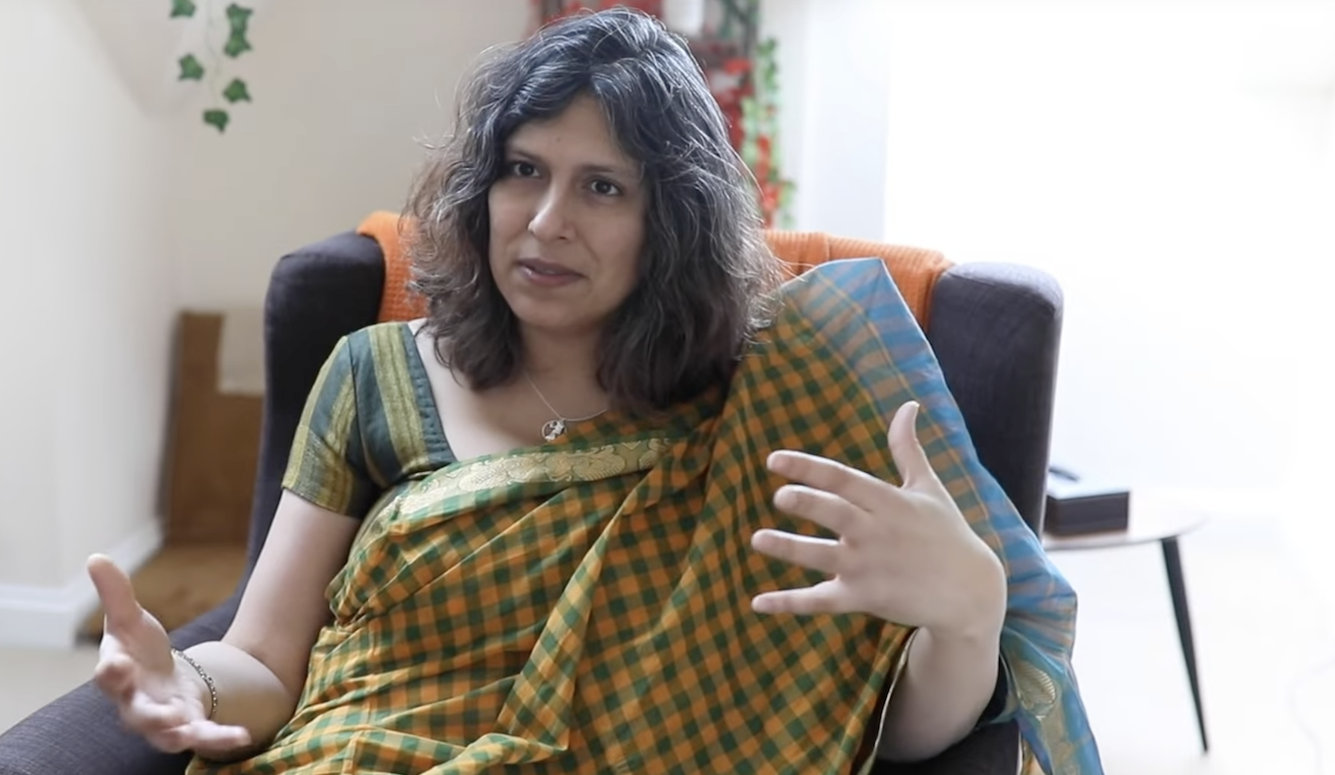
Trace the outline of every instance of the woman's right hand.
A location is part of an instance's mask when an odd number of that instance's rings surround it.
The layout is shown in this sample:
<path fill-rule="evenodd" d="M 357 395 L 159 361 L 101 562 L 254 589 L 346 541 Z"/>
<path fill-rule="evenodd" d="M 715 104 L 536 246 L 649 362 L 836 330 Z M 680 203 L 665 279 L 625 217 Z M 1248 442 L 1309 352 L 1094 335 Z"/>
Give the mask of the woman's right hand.
<path fill-rule="evenodd" d="M 116 704 L 122 723 L 130 730 L 143 736 L 154 748 L 171 753 L 192 749 L 214 750 L 239 748 L 250 744 L 249 733 L 242 727 L 220 725 L 208 719 L 209 703 L 207 688 L 194 669 L 173 656 L 168 636 L 162 625 L 137 602 L 130 580 L 109 558 L 95 554 L 88 562 L 88 572 L 96 588 L 105 612 L 105 626 L 93 682 Z"/>

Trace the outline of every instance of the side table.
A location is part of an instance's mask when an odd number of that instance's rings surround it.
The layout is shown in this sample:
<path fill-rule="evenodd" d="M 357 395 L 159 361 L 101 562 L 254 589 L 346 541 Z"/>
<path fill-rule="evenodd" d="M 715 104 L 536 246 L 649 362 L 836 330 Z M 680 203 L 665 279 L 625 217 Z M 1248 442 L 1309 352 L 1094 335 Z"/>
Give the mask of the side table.
<path fill-rule="evenodd" d="M 1158 541 L 1161 546 L 1182 651 L 1191 690 L 1201 742 L 1204 750 L 1208 752 L 1209 748 L 1201 701 L 1194 643 L 1179 547 L 1179 538 L 1208 521 L 1206 516 L 1186 505 L 1141 497 L 1134 490 L 1131 494 L 1128 529 L 1068 537 L 1044 534 L 1042 542 L 1047 552 L 1097 550 L 1131 546 Z"/>

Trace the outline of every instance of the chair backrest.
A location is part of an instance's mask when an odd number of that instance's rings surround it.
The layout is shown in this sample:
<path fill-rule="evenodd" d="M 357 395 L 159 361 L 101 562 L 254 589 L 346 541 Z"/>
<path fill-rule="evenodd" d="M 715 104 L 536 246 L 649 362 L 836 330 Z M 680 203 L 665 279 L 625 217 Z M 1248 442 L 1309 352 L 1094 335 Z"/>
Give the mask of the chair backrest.
<path fill-rule="evenodd" d="M 1063 307 L 1062 291 L 1053 278 L 1037 269 L 1013 264 L 973 263 L 953 266 L 942 275 L 935 288 L 926 332 L 947 384 L 960 409 L 981 463 L 996 479 L 1031 529 L 1042 536 Z"/>
<path fill-rule="evenodd" d="M 1062 303 L 1060 291 L 1053 279 L 1035 270 L 1007 264 L 951 265 L 936 252 L 806 234 L 774 232 L 768 235 L 771 245 L 797 269 L 837 258 L 882 256 L 922 324 L 960 408 L 982 464 L 994 475 L 1031 528 L 1041 532 Z M 250 529 L 250 567 L 261 548 L 278 501 L 289 450 L 307 396 L 323 362 L 341 336 L 382 319 L 409 316 L 417 307 L 404 301 L 401 287 L 407 272 L 401 257 L 387 258 L 378 241 L 350 230 L 282 257 L 273 271 L 265 303 L 266 388 L 261 444 Z"/>

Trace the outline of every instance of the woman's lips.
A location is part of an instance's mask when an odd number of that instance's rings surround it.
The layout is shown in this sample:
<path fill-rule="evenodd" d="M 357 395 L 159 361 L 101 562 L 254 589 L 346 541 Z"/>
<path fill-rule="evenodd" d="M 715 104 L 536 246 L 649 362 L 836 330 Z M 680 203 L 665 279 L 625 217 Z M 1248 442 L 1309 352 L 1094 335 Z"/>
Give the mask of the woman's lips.
<path fill-rule="evenodd" d="M 518 263 L 521 274 L 531 283 L 545 287 L 557 287 L 567 285 L 581 279 L 581 275 L 559 264 L 539 259 L 521 259 Z"/>

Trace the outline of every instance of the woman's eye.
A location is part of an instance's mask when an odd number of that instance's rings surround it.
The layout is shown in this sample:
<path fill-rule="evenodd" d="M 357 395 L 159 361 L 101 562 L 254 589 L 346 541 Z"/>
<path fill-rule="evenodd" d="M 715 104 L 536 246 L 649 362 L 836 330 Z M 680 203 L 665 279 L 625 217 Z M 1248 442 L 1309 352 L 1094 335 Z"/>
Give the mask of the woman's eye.
<path fill-rule="evenodd" d="M 537 168 L 531 163 L 523 161 L 518 161 L 509 163 L 509 173 L 516 177 L 534 177 L 537 173 Z"/>
<path fill-rule="evenodd" d="M 601 196 L 615 196 L 621 194 L 621 189 L 615 184 L 605 180 L 596 180 L 591 185 L 591 189 L 597 194 Z"/>

